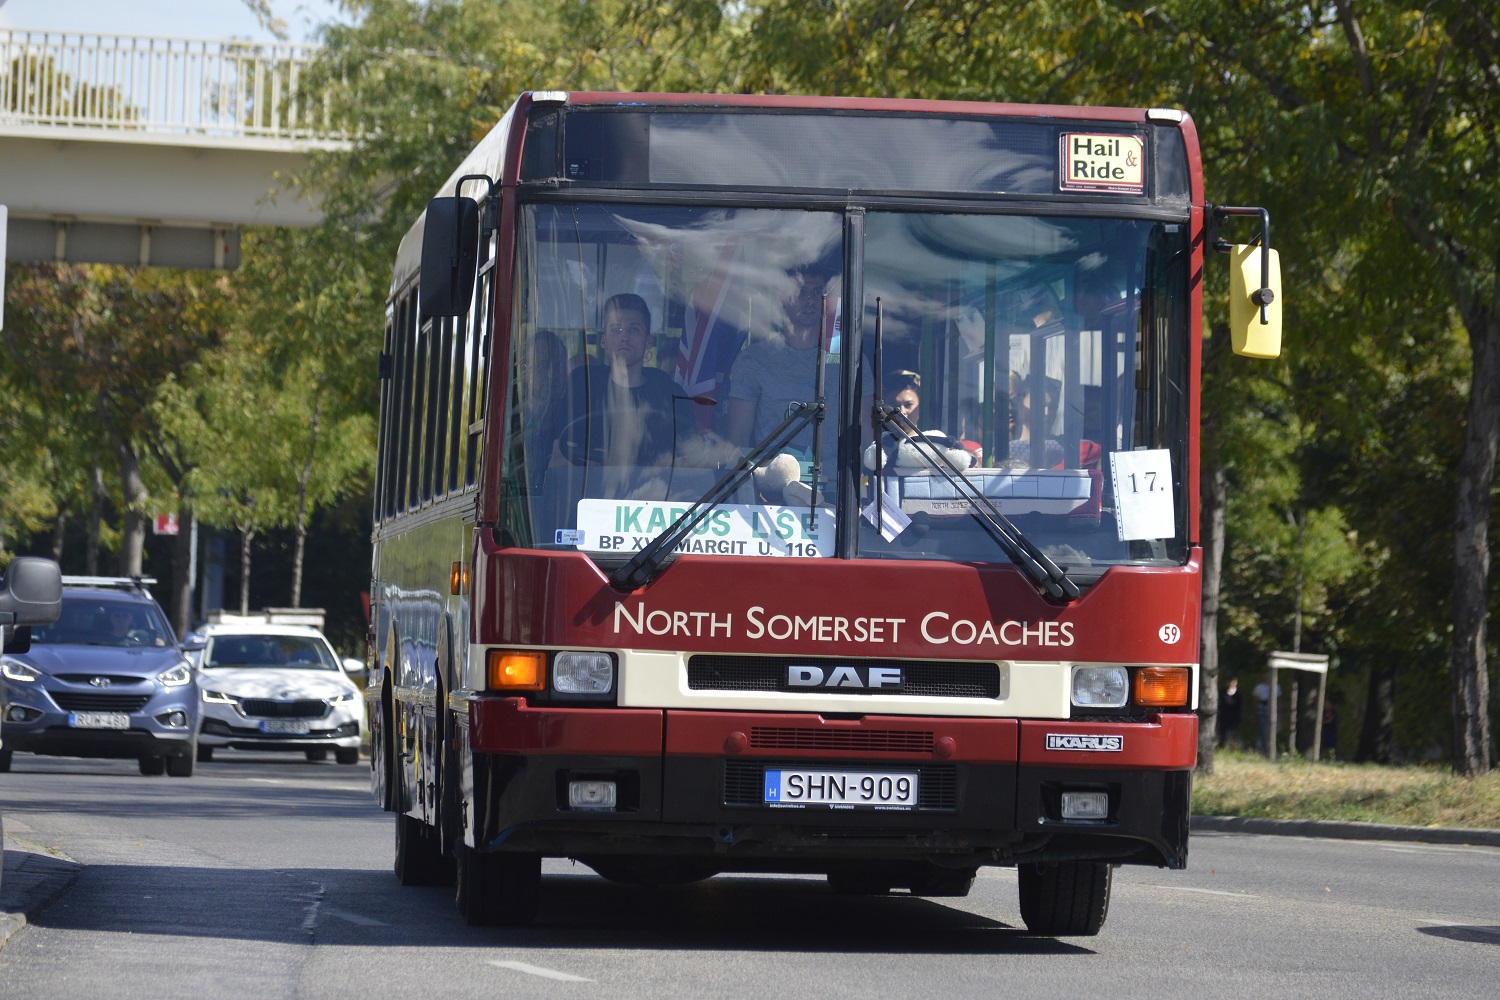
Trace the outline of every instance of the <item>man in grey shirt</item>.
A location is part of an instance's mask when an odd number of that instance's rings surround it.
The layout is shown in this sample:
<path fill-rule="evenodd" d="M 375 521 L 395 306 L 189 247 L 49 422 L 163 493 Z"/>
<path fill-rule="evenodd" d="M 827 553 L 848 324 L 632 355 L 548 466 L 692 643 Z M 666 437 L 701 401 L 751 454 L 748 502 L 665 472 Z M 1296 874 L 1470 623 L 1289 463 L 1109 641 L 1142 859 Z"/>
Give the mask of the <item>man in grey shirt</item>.
<path fill-rule="evenodd" d="M 744 448 L 763 439 L 786 417 L 791 404 L 813 400 L 817 357 L 825 325 L 824 297 L 832 281 L 828 272 L 808 266 L 793 273 L 796 284 L 789 299 L 782 303 L 785 319 L 775 334 L 748 345 L 735 360 L 730 373 L 728 435 L 733 444 Z M 829 365 L 825 378 L 825 393 L 831 408 L 838 393 L 837 365 Z M 788 447 L 810 452 L 813 434 L 809 426 L 795 436 Z M 825 449 L 832 446 L 833 421 L 825 421 Z"/>

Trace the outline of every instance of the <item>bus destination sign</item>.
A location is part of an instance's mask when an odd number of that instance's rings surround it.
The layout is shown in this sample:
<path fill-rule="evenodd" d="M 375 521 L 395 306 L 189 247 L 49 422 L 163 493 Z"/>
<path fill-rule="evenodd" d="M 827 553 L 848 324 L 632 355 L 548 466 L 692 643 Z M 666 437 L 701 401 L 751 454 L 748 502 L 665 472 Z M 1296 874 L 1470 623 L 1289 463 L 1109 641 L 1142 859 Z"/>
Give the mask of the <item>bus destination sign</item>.
<path fill-rule="evenodd" d="M 1106 191 L 1131 194 L 1144 193 L 1144 145 L 1141 137 L 1121 134 L 1096 134 L 1066 133 L 1061 136 L 1060 163 L 1060 188 L 1066 191 Z"/>
<path fill-rule="evenodd" d="M 819 509 L 815 521 L 808 507 L 722 504 L 712 509 L 675 550 L 680 553 L 765 557 L 831 557 L 834 549 L 835 516 L 831 509 Z M 571 544 L 590 552 L 639 551 L 690 508 L 686 503 L 584 499 L 577 504 L 577 531 L 559 533 L 558 544 Z"/>

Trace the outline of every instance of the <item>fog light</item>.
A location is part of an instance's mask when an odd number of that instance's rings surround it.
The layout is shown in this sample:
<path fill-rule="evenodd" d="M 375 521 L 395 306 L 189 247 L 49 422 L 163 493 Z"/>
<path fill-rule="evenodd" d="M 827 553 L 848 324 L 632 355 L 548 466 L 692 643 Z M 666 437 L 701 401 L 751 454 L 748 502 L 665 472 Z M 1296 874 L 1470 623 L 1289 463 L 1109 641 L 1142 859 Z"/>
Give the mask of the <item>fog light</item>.
<path fill-rule="evenodd" d="M 8 711 L 7 717 L 9 721 L 22 722 L 27 721 L 30 714 L 27 709 L 19 705 L 12 705 Z"/>
<path fill-rule="evenodd" d="M 1073 668 L 1071 704 L 1078 707 L 1117 708 L 1125 705 L 1129 689 L 1127 672 L 1124 667 L 1115 666 L 1111 667 L 1080 666 Z"/>
<path fill-rule="evenodd" d="M 570 808 L 578 810 L 614 810 L 617 800 L 617 792 L 616 783 L 612 781 L 585 780 L 587 781 L 569 781 L 568 798 Z"/>
<path fill-rule="evenodd" d="M 180 710 L 176 710 L 156 717 L 158 722 L 168 727 L 181 728 L 187 726 L 187 718 L 186 713 Z"/>
<path fill-rule="evenodd" d="M 1109 794 L 1103 791 L 1066 791 L 1061 793 L 1061 817 L 1066 820 L 1099 820 L 1108 819 Z"/>

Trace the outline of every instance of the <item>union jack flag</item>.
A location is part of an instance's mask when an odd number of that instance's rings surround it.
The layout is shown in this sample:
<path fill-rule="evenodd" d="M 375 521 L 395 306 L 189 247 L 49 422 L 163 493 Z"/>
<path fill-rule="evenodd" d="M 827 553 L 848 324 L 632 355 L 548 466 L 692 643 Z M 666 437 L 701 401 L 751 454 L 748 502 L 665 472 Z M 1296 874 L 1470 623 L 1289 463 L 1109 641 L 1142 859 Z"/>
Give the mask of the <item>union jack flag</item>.
<path fill-rule="evenodd" d="M 738 241 L 731 239 L 723 247 L 713 270 L 691 291 L 684 319 L 684 328 L 675 365 L 674 378 L 685 394 L 692 397 L 717 400 L 719 391 L 743 339 L 743 331 L 729 319 L 728 308 L 735 284 L 731 276 L 738 261 Z"/>

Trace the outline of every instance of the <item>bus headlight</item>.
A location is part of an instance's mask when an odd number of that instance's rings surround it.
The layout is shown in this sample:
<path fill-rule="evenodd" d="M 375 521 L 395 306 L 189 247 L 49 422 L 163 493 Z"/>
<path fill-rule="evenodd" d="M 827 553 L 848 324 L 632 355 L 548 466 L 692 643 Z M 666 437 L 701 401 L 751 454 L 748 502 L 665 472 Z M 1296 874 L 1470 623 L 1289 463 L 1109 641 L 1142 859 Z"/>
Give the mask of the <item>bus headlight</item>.
<path fill-rule="evenodd" d="M 554 693 L 564 697 L 584 699 L 602 699 L 613 695 L 615 672 L 613 657 L 609 653 L 597 652 L 564 651 L 554 654 L 551 681 Z"/>
<path fill-rule="evenodd" d="M 1071 700 L 1072 706 L 1092 708 L 1118 708 L 1125 706 L 1129 691 L 1129 681 L 1126 669 L 1121 666 L 1102 667 L 1098 666 L 1075 666 L 1073 670 Z"/>

